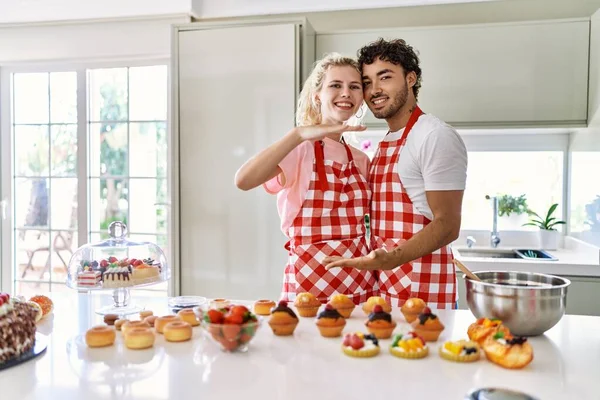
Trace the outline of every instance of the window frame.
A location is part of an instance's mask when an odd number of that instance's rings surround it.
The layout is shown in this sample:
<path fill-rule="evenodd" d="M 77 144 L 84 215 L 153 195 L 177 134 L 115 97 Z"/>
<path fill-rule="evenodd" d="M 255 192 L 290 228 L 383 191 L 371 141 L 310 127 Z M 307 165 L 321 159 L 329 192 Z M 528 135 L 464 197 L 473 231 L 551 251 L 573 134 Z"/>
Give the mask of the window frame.
<path fill-rule="evenodd" d="M 147 58 L 121 59 L 97 61 L 36 62 L 24 63 L 11 63 L 0 67 L 0 201 L 7 200 L 5 219 L 2 214 L 2 207 L 0 207 L 0 291 L 12 292 L 16 284 L 14 273 L 14 265 L 15 258 L 13 233 L 15 229 L 13 206 L 14 187 L 13 176 L 13 159 L 14 139 L 12 130 L 14 109 L 13 104 L 12 74 L 24 73 L 77 72 L 77 169 L 76 178 L 78 182 L 78 222 L 77 233 L 80 246 L 88 242 L 91 234 L 89 226 L 90 201 L 89 196 L 88 90 L 88 70 L 108 68 L 131 68 L 158 65 L 164 65 L 167 69 L 167 95 L 170 99 L 170 87 L 171 63 L 169 57 L 149 57 Z M 167 175 L 159 179 L 166 179 L 168 204 L 162 205 L 168 208 L 172 198 L 171 191 L 172 184 L 170 171 L 172 167 L 171 151 L 167 153 Z M 166 124 L 167 148 L 170 148 L 172 141 L 169 117 L 172 113 L 168 104 Z M 171 235 L 172 223 L 171 210 L 168 210 L 166 239 Z M 174 293 L 174 282 L 168 282 L 168 293 Z M 169 251 L 169 264 L 172 265 L 173 251 Z"/>

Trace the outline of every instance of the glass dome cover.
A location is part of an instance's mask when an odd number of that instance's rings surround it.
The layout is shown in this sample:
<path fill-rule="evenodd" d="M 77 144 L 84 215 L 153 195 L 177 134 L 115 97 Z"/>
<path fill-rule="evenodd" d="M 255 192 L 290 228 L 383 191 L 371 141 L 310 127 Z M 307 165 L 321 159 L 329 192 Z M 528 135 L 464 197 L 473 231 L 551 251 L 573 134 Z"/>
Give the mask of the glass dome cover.
<path fill-rule="evenodd" d="M 156 244 L 148 242 L 134 242 L 126 239 L 127 229 L 126 225 L 119 221 L 115 221 L 108 227 L 109 239 L 96 243 L 87 244 L 78 248 L 72 256 L 69 263 L 67 278 L 67 285 L 72 288 L 82 290 L 114 289 L 143 286 L 159 283 L 170 279 L 170 270 L 164 252 Z"/>

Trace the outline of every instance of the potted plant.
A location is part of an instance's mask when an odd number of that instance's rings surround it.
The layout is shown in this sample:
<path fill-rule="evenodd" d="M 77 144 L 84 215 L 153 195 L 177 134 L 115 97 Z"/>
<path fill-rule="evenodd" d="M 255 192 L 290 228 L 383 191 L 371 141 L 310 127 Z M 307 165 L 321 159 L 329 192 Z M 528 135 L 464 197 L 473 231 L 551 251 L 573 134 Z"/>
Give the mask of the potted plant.
<path fill-rule="evenodd" d="M 517 230 L 527 221 L 527 217 L 530 213 L 525 193 L 519 196 L 513 196 L 508 194 L 504 194 L 497 197 L 498 199 L 498 207 L 499 227 L 503 230 Z M 487 196 L 485 197 L 488 199 L 491 197 Z"/>
<path fill-rule="evenodd" d="M 547 250 L 555 250 L 558 248 L 558 244 L 560 237 L 560 233 L 554 228 L 558 225 L 563 225 L 567 223 L 552 216 L 558 205 L 558 203 L 554 203 L 549 209 L 544 219 L 537 214 L 536 212 L 530 211 L 531 218 L 529 222 L 523 225 L 536 226 L 540 228 L 540 248 Z"/>

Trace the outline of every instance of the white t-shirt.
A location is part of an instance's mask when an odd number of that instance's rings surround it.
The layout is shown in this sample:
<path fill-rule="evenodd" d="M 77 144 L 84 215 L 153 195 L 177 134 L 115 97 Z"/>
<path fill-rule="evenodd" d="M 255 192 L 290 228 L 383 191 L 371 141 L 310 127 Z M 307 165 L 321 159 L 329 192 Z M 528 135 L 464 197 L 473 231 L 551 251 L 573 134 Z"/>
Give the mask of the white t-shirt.
<path fill-rule="evenodd" d="M 432 115 L 422 114 L 408 135 L 405 146 L 403 147 L 395 170 L 399 175 L 409 197 L 418 211 L 429 219 L 434 219 L 426 198 L 426 191 L 464 190 L 466 185 L 467 159 L 467 150 L 461 137 L 454 128 Z M 383 140 L 392 141 L 400 139 L 404 131 L 404 128 L 396 132 L 389 133 Z"/>

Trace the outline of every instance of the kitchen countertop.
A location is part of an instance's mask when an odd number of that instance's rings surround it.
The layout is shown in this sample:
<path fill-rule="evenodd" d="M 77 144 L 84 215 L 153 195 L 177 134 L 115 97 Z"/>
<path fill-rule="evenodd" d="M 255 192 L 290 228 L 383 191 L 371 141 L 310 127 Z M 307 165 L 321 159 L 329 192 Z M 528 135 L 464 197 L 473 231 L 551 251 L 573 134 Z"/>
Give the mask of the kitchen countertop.
<path fill-rule="evenodd" d="M 469 310 L 440 310 L 437 314 L 446 327 L 437 343 L 431 344 L 430 355 L 423 360 L 408 360 L 395 358 L 386 352 L 391 340 L 381 340 L 382 354 L 370 359 L 347 358 L 340 350 L 341 338 L 327 339 L 320 336 L 312 318 L 301 318 L 293 337 L 275 337 L 265 321 L 246 353 L 234 354 L 224 353 L 196 327 L 192 341 L 181 343 L 168 343 L 158 334 L 154 349 L 134 351 L 123 347 L 118 333 L 116 346 L 100 349 L 88 349 L 81 336 L 89 327 L 101 323 L 102 318 L 93 311 L 111 301 L 108 295 L 89 295 L 72 292 L 51 294 L 56 305 L 53 314 L 39 323 L 38 332 L 49 335 L 48 351 L 39 358 L 0 372 L 0 386 L 3 399 L 36 400 L 61 398 L 70 399 L 236 399 L 305 399 L 315 396 L 320 399 L 389 399 L 393 398 L 446 399 L 462 399 L 471 389 L 492 386 L 520 390 L 544 400 L 561 399 L 597 399 L 600 391 L 598 356 L 600 352 L 600 317 L 565 315 L 559 323 L 544 335 L 530 339 L 534 352 L 534 361 L 523 370 L 506 370 L 483 359 L 473 364 L 457 364 L 441 359 L 436 351 L 444 340 L 466 338 L 467 326 L 475 320 Z M 160 315 L 167 313 L 166 298 L 143 297 L 133 300 Z M 365 315 L 357 306 L 344 332 L 363 330 Z M 406 331 L 408 327 L 396 308 L 392 313 L 398 324 L 395 333 Z"/>

